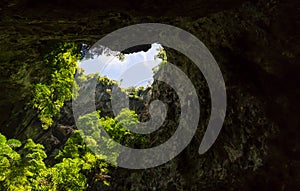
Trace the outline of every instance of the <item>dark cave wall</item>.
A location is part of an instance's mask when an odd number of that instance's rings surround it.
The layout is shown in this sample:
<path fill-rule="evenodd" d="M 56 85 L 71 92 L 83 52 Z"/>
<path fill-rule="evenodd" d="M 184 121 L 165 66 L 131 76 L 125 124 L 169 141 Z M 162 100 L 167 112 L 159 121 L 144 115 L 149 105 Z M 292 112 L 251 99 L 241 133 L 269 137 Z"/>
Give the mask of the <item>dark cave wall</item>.
<path fill-rule="evenodd" d="M 112 0 L 108 1 L 102 0 L 87 0 L 83 1 L 73 0 L 46 0 L 42 1 L 36 0 L 17 0 L 11 1 L 5 0 L 1 3 L 3 7 L 10 7 L 11 11 L 15 9 L 23 14 L 31 10 L 35 11 L 41 8 L 43 10 L 38 10 L 43 12 L 51 10 L 67 10 L 71 11 L 78 12 L 83 15 L 89 12 L 125 12 L 129 13 L 134 16 L 187 16 L 200 17 L 208 15 L 208 14 L 226 10 L 238 7 L 243 4 L 247 0 L 224 0 L 220 1 L 216 0 L 180 1 L 175 2 L 171 0 L 166 0 L 162 1 L 158 0 L 141 0 L 137 1 L 133 0 Z M 69 14 L 65 11 L 63 15 Z M 52 15 L 53 13 L 49 12 L 48 14 Z M 255 0 L 251 1 L 255 3 Z"/>
<path fill-rule="evenodd" d="M 51 1 L 41 2 L 29 0 L 25 1 L 2 1 L 1 5 L 0 66 L 1 70 L 0 81 L 2 92 L 0 96 L 0 131 L 10 137 L 26 138 L 31 137 L 37 140 L 44 140 L 47 145 L 64 138 L 50 132 L 57 132 L 66 127 L 59 126 L 47 132 L 42 131 L 39 123 L 35 121 L 36 113 L 25 105 L 30 99 L 30 84 L 40 82 L 40 71 L 45 67 L 41 59 L 44 53 L 51 50 L 51 46 L 63 41 L 92 44 L 108 33 L 131 24 L 146 22 L 157 22 L 169 24 L 179 27 L 197 36 L 209 49 L 216 59 L 224 75 L 228 97 L 228 108 L 224 127 L 216 143 L 206 155 L 198 156 L 197 152 L 205 127 L 205 121 L 200 124 L 199 131 L 188 148 L 175 159 L 160 167 L 143 171 L 134 171 L 119 169 L 113 172 L 112 190 L 150 190 L 155 187 L 162 190 L 261 190 L 293 190 L 299 186 L 300 173 L 300 154 L 298 141 L 299 117 L 299 100 L 300 92 L 298 87 L 299 77 L 299 15 L 295 9 L 300 5 L 295 1 L 255 1 L 249 2 L 232 0 L 224 1 L 198 1 L 182 2 L 170 6 L 170 1 L 155 1 L 129 2 L 113 0 L 109 2 L 97 1 L 78 2 L 72 1 Z M 191 76 L 196 84 L 201 74 L 194 71 L 187 59 L 169 50 L 169 60 L 177 64 Z M 198 89 L 200 95 L 204 90 Z M 201 102 L 206 103 L 208 97 Z"/>

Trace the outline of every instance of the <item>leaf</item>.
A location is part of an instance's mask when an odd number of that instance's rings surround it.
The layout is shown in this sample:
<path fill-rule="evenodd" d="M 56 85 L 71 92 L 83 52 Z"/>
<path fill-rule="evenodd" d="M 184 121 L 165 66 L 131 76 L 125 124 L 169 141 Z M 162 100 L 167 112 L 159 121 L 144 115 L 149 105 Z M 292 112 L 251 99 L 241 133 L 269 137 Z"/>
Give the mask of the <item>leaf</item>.
<path fill-rule="evenodd" d="M 21 146 L 22 145 L 20 141 L 15 139 L 9 139 L 7 142 L 8 145 L 12 148 L 17 148 Z"/>

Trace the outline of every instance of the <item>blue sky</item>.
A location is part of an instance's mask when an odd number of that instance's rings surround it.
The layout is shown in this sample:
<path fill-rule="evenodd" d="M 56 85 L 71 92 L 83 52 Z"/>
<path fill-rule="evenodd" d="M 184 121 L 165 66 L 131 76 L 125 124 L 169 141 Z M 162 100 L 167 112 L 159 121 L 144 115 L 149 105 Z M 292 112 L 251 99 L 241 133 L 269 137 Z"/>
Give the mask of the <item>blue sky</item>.
<path fill-rule="evenodd" d="M 119 82 L 120 86 L 124 88 L 135 86 L 135 87 L 151 85 L 153 81 L 153 75 L 152 68 L 156 67 L 162 60 L 158 58 L 154 59 L 155 55 L 157 55 L 159 51 L 158 49 L 162 47 L 160 44 L 154 43 L 151 47 L 147 52 L 142 51 L 137 53 L 125 54 L 125 58 L 124 61 L 121 61 L 116 57 L 112 55 L 108 56 L 104 54 L 94 57 L 94 59 L 83 60 L 79 62 L 79 66 L 84 69 L 84 74 L 100 73 L 100 76 L 106 76 Z"/>

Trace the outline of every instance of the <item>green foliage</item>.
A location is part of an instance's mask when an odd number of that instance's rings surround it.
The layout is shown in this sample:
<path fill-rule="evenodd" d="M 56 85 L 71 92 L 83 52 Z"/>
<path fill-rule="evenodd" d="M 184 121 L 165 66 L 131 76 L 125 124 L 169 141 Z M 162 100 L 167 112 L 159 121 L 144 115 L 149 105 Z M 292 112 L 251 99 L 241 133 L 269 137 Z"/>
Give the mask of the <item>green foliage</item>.
<path fill-rule="evenodd" d="M 117 54 L 116 56 L 119 60 L 123 62 L 125 59 L 125 55 L 122 53 Z"/>
<path fill-rule="evenodd" d="M 127 94 L 129 98 L 134 99 L 141 99 L 141 97 L 140 97 L 143 92 L 145 91 L 145 87 L 143 86 L 141 86 L 137 88 L 133 86 L 126 88 L 121 88 L 121 90 L 122 92 Z"/>
<path fill-rule="evenodd" d="M 157 72 L 163 65 L 163 64 L 167 63 L 167 56 L 166 52 L 164 48 L 161 47 L 157 49 L 159 51 L 157 55 L 155 55 L 154 59 L 156 60 L 158 58 L 162 60 L 159 64 L 159 65 L 155 67 L 152 69 L 153 73 L 157 73 Z"/>
<path fill-rule="evenodd" d="M 120 113 L 116 118 L 104 117 L 100 117 L 100 112 L 96 111 L 79 117 L 78 122 L 78 127 L 85 127 L 79 131 L 81 135 L 84 139 L 86 146 L 90 152 L 94 152 L 97 159 L 102 160 L 109 160 L 113 164 L 117 165 L 117 160 L 119 153 L 118 149 L 118 145 L 114 142 L 115 141 L 123 145 L 128 146 L 132 146 L 138 144 L 146 144 L 146 139 L 141 135 L 131 133 L 126 127 L 128 127 L 131 125 L 138 125 L 139 122 L 137 118 L 137 114 L 132 111 L 128 109 L 123 109 Z M 78 153 L 78 147 L 74 148 L 74 147 L 69 148 L 68 144 L 64 149 L 68 149 L 68 153 Z M 113 141 L 105 136 L 104 137 L 104 133 L 110 135 Z M 100 145 L 105 146 L 106 150 Z M 79 140 L 79 136 L 77 139 Z M 81 150 L 84 148 L 80 148 Z"/>
<path fill-rule="evenodd" d="M 138 116 L 134 111 L 124 108 L 126 109 L 121 110 L 121 111 L 117 117 L 116 118 L 116 119 L 121 126 L 122 128 L 123 129 L 130 126 L 136 125 L 140 122 L 138 120 Z"/>
<path fill-rule="evenodd" d="M 156 54 L 154 58 L 156 58 L 154 59 L 160 58 L 164 64 L 165 63 L 167 62 L 167 55 L 165 50 L 163 50 L 165 49 L 161 47 L 157 49 L 159 51 L 157 55 Z"/>
<path fill-rule="evenodd" d="M 67 141 L 63 149 L 64 150 L 59 151 L 59 154 L 55 158 L 61 161 L 64 159 L 62 158 L 77 158 L 83 156 L 85 151 L 85 147 L 84 142 L 79 132 L 77 131 L 75 131 Z"/>
<path fill-rule="evenodd" d="M 109 86 L 116 85 L 118 84 L 116 81 L 111 79 L 106 76 L 101 76 L 103 77 L 99 77 L 98 80 L 101 84 Z"/>
<path fill-rule="evenodd" d="M 124 107 L 115 119 L 107 117 L 103 118 L 100 118 L 100 121 L 101 125 L 106 132 L 116 141 L 122 144 L 123 145 L 131 147 L 135 145 L 143 145 L 147 143 L 146 138 L 142 135 L 130 132 L 127 128 L 130 126 L 137 125 L 139 124 L 138 116 L 135 112 L 130 110 Z"/>
<path fill-rule="evenodd" d="M 28 140 L 21 151 L 20 154 L 13 149 L 20 147 L 21 145 L 20 141 L 13 139 L 6 141 L 5 137 L 0 134 L 1 139 L 0 148 L 1 152 L 0 157 L 0 163 L 2 164 L 0 170 L 1 177 L 0 180 L 0 185 L 1 190 L 19 190 L 23 191 L 32 190 L 44 190 L 42 184 L 39 182 L 44 179 L 45 171 L 47 170 L 46 166 L 43 161 L 46 157 L 43 146 L 39 144 L 35 144 L 31 139 Z"/>
<path fill-rule="evenodd" d="M 68 165 L 71 163 L 75 163 L 72 168 L 76 169 L 76 175 L 80 176 L 80 180 L 84 180 L 86 183 L 86 179 L 85 175 L 91 176 L 95 177 L 95 172 L 99 172 L 102 174 L 108 174 L 108 168 L 109 164 L 104 161 L 103 155 L 98 154 L 94 154 L 90 148 L 95 145 L 91 144 L 96 141 L 88 141 L 85 138 L 85 143 L 81 137 L 85 135 L 80 131 L 75 131 L 72 135 L 68 140 L 63 150 L 62 149 L 56 157 L 57 160 L 62 161 L 53 167 L 58 167 L 63 168 L 65 163 Z M 70 185 L 65 185 L 65 179 L 64 182 L 60 182 L 60 186 L 70 187 Z M 87 119 L 94 116 L 93 114 L 88 114 L 83 119 Z M 77 182 L 76 187 L 83 185 L 83 182 Z M 109 185 L 108 180 L 102 180 L 104 184 Z M 71 182 L 75 180 L 70 180 Z M 86 127 L 89 128 L 89 126 Z"/>
<path fill-rule="evenodd" d="M 57 157 L 58 162 L 53 166 L 47 167 L 43 161 L 47 156 L 42 145 L 34 143 L 30 138 L 22 148 L 20 141 L 14 139 L 6 140 L 5 136 L 0 134 L 0 190 L 24 191 L 37 190 L 50 190 L 54 191 L 58 190 L 75 191 L 85 190 L 89 186 L 87 180 L 90 175 L 96 175 L 91 173 L 98 170 L 102 175 L 108 173 L 108 164 L 99 159 L 99 157 L 90 152 L 90 151 L 85 145 L 79 133 L 80 132 L 75 132 L 68 140 L 66 145 L 62 151 L 61 150 Z M 100 179 L 103 183 L 108 185 L 107 179 Z M 13 149 L 21 147 L 19 153 Z M 93 181 L 99 181 L 98 179 Z"/>
<path fill-rule="evenodd" d="M 138 89 L 134 87 L 129 87 L 125 89 L 125 91 L 129 97 L 130 98 L 135 99 L 139 99 L 140 97 L 139 96 L 141 92 L 140 88 Z"/>
<path fill-rule="evenodd" d="M 135 134 L 129 131 L 127 127 L 139 124 L 138 117 L 136 113 L 128 109 L 123 109 L 116 118 L 104 117 L 100 117 L 100 112 L 98 111 L 93 112 L 79 117 L 78 122 L 78 126 L 82 128 L 79 132 L 84 139 L 86 146 L 90 151 L 95 153 L 97 159 L 106 160 L 109 156 L 109 161 L 116 164 L 118 155 L 119 155 L 118 150 L 117 144 L 114 142 L 115 141 L 123 145 L 127 146 L 142 145 L 146 144 L 146 139 L 143 135 Z M 70 144 L 71 148 L 68 144 L 64 147 L 67 151 L 64 156 L 70 156 L 71 153 L 81 153 L 78 151 L 83 149 L 83 147 L 74 147 L 74 144 Z M 101 145 L 105 145 L 105 148 L 108 148 L 109 153 L 106 152 Z M 82 144 L 81 140 L 77 137 L 77 141 L 78 145 Z M 108 134 L 114 141 L 111 140 L 112 139 L 106 137 L 104 133 Z"/>
<path fill-rule="evenodd" d="M 75 132 L 68 140 L 63 150 L 57 155 L 56 159 L 64 163 L 66 159 L 71 160 L 76 160 L 82 170 L 75 173 L 78 174 L 86 174 L 96 177 L 95 172 L 99 172 L 102 176 L 108 174 L 108 167 L 112 165 L 105 161 L 110 161 L 113 165 L 117 165 L 117 159 L 119 155 L 119 151 L 115 141 L 127 146 L 132 146 L 135 144 L 145 144 L 146 142 L 144 137 L 140 135 L 135 135 L 126 129 L 129 125 L 137 125 L 139 122 L 136 114 L 128 109 L 123 109 L 116 118 L 100 117 L 100 112 L 97 111 L 80 116 L 78 120 L 78 126 L 83 127 L 84 128 Z M 103 135 L 104 131 L 108 133 L 112 137 L 114 141 L 107 138 Z M 100 144 L 104 144 L 108 149 L 110 153 L 106 152 Z M 109 185 L 108 180 L 102 180 L 104 184 Z M 75 166 L 71 168 L 77 169 L 77 167 Z M 60 183 L 62 186 L 63 182 Z"/>
<path fill-rule="evenodd" d="M 85 163 L 84 159 L 78 158 L 65 158 L 59 163 L 58 163 L 48 170 L 51 177 L 51 187 L 54 187 L 56 191 L 57 190 L 75 191 L 76 190 L 80 191 L 86 189 L 88 185 L 87 184 L 87 178 L 81 172 Z"/>
<path fill-rule="evenodd" d="M 83 82 L 85 82 L 91 79 L 94 79 L 92 78 L 99 80 L 97 81 L 103 85 L 109 86 L 118 85 L 118 82 L 109 78 L 106 76 L 100 76 L 100 74 L 98 73 L 93 73 L 85 75 L 84 73 L 84 69 L 83 69 L 79 67 L 78 67 L 76 79 L 79 84 Z"/>
<path fill-rule="evenodd" d="M 20 159 L 21 158 L 19 154 L 15 151 L 12 149 L 15 148 L 20 147 L 21 143 L 17 140 L 12 139 L 7 141 L 5 137 L 1 133 L 0 136 L 0 182 L 5 180 L 9 175 L 11 171 L 11 169 Z M 1 185 L 0 187 L 1 189 Z"/>
<path fill-rule="evenodd" d="M 137 93 L 139 97 L 141 94 L 142 93 L 145 91 L 145 87 L 144 86 L 140 86 L 137 90 Z"/>
<path fill-rule="evenodd" d="M 45 57 L 45 64 L 47 65 L 47 69 L 50 71 L 47 75 L 47 81 L 40 83 L 36 84 L 33 89 L 33 98 L 31 103 L 39 112 L 38 116 L 42 123 L 42 126 L 45 130 L 53 124 L 53 117 L 59 114 L 60 109 L 64 104 L 64 102 L 70 100 L 72 96 L 76 97 L 77 93 L 73 94 L 72 87 L 78 88 L 75 82 L 74 77 L 77 67 L 77 60 L 79 60 L 77 48 L 75 44 L 69 43 L 61 45 L 56 49 Z"/>
<path fill-rule="evenodd" d="M 100 117 L 100 112 L 93 112 L 80 117 L 78 123 L 85 127 L 83 130 L 75 131 L 69 139 L 64 147 L 55 158 L 57 163 L 52 166 L 48 166 L 43 162 L 47 156 L 42 145 L 34 143 L 30 138 L 23 146 L 20 141 L 13 139 L 7 140 L 4 136 L 0 134 L 0 190 L 62 190 L 84 190 L 88 188 L 90 182 L 100 181 L 105 184 L 109 185 L 107 178 L 108 169 L 111 165 L 107 163 L 107 159 L 116 166 L 119 153 L 116 142 L 126 146 L 133 146 L 137 144 L 146 144 L 146 139 L 141 135 L 132 133 L 125 128 L 132 125 L 138 125 L 139 122 L 136 114 L 128 109 L 123 109 L 116 118 Z M 45 63 L 47 66 L 44 79 L 39 83 L 35 84 L 33 88 L 33 98 L 31 102 L 32 106 L 39 111 L 38 117 L 42 123 L 42 126 L 45 130 L 53 124 L 53 118 L 58 115 L 65 102 L 77 96 L 78 86 L 77 86 L 74 76 L 77 69 L 78 51 L 74 44 L 67 43 L 60 46 L 45 57 Z M 110 86 L 117 85 L 117 82 L 112 80 L 105 76 L 100 78 L 98 74 L 84 75 L 83 71 L 79 70 L 79 79 L 78 83 L 94 78 L 104 85 Z M 143 90 L 133 88 L 129 94 L 137 97 Z M 104 145 L 113 152 L 101 152 L 100 144 Z M 103 136 L 106 131 L 114 140 Z M 119 59 L 124 59 L 124 55 L 121 53 Z M 77 88 L 73 93 L 72 88 L 75 85 Z"/>

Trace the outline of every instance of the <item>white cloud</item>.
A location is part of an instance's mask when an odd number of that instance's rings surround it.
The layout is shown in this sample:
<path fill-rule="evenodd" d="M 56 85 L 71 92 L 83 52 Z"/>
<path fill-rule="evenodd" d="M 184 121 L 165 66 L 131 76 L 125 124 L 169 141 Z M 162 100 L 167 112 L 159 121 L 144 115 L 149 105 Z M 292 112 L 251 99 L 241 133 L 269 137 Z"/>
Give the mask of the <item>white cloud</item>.
<path fill-rule="evenodd" d="M 146 53 L 142 51 L 137 53 L 125 54 L 125 58 L 124 61 L 120 61 L 117 57 L 110 55 L 112 56 L 101 55 L 94 59 L 84 60 L 79 63 L 79 66 L 85 70 L 85 74 L 98 73 L 102 76 L 106 76 L 119 82 L 122 87 L 139 86 L 146 86 L 148 83 L 153 81 L 153 75 L 152 68 L 158 65 L 161 61 L 160 59 L 153 59 L 158 52 L 157 48 L 161 47 L 161 45 L 154 43 L 151 47 Z M 122 79 L 122 82 L 119 81 Z"/>

